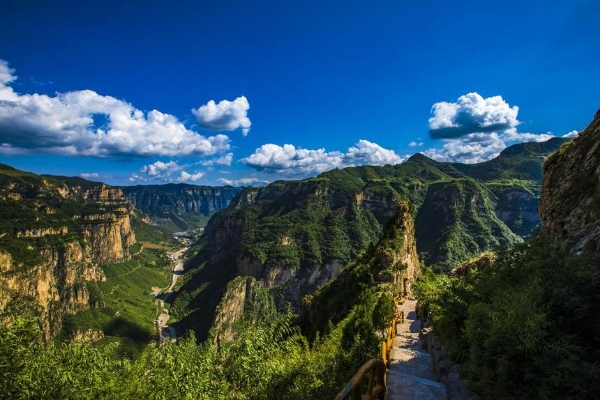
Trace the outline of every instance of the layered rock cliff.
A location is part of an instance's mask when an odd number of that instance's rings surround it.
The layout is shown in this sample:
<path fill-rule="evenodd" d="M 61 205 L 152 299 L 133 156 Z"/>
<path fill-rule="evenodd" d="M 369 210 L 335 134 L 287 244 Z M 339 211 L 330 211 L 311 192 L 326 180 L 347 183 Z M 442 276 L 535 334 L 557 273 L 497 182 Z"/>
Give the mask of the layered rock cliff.
<path fill-rule="evenodd" d="M 203 225 L 212 214 L 222 209 L 227 208 L 240 189 L 232 186 L 217 187 L 199 186 L 185 184 L 168 184 L 164 185 L 154 185 L 123 187 L 123 192 L 137 209 L 149 216 L 152 223 L 174 230 L 190 230 Z"/>
<path fill-rule="evenodd" d="M 216 344 L 226 341 L 234 340 L 236 331 L 241 330 L 244 324 L 253 324 L 259 321 L 263 321 L 276 314 L 276 309 L 271 295 L 265 287 L 258 281 L 251 277 L 238 277 L 230 282 L 221 301 L 217 307 L 213 324 L 214 330 L 214 340 Z"/>
<path fill-rule="evenodd" d="M 394 215 L 389 219 L 384 228 L 381 237 L 376 244 L 342 269 L 337 277 L 310 295 L 304 298 L 300 318 L 303 329 L 311 338 L 318 331 L 323 332 L 330 322 L 335 323 L 344 318 L 354 306 L 359 302 L 363 292 L 372 291 L 385 294 L 391 298 L 401 294 L 409 297 L 413 296 L 412 286 L 420 274 L 420 266 L 416 248 L 414 220 L 412 216 L 415 210 L 413 206 L 406 202 L 396 204 Z"/>
<path fill-rule="evenodd" d="M 544 165 L 544 177 L 542 187 L 540 211 L 542 223 L 542 232 L 546 235 L 564 251 L 573 252 L 579 252 L 585 250 L 600 251 L 600 226 L 597 222 L 600 218 L 600 109 L 588 127 L 575 139 L 550 156 Z"/>
<path fill-rule="evenodd" d="M 0 205 L 1 209 L 0 238 L 0 307 L 4 308 L 11 302 L 31 301 L 37 305 L 39 319 L 46 340 L 49 340 L 59 332 L 65 314 L 72 314 L 100 304 L 93 304 L 98 301 L 91 298 L 85 282 L 106 280 L 100 265 L 119 262 L 129 257 L 129 247 L 135 243 L 135 236 L 131 228 L 129 216 L 134 210 L 120 190 L 100 183 L 93 183 L 78 178 L 42 177 L 0 165 Z"/>

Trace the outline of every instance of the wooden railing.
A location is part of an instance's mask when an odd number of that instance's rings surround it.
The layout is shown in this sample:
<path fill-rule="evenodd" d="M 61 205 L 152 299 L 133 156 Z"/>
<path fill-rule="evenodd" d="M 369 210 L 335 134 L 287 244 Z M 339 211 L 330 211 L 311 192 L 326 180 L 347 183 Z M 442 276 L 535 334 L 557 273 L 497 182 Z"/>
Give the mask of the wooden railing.
<path fill-rule="evenodd" d="M 403 304 L 405 300 L 400 294 L 394 299 L 394 303 L 395 309 L 394 316 L 387 331 L 386 337 L 382 343 L 382 360 L 387 368 L 389 368 L 389 360 L 390 352 L 393 346 L 393 340 L 397 333 L 396 328 L 398 323 L 404 323 L 404 311 L 399 311 L 399 306 Z"/>
<path fill-rule="evenodd" d="M 355 400 L 360 399 L 368 400 L 376 398 L 381 399 L 385 398 L 386 385 L 385 374 L 386 369 L 389 368 L 389 361 L 390 352 L 393 346 L 393 340 L 396 335 L 396 331 L 397 323 L 404 323 L 404 311 L 399 311 L 399 306 L 403 304 L 405 300 L 402 295 L 398 295 L 394 300 L 395 311 L 394 316 L 387 330 L 386 336 L 382 343 L 381 359 L 372 359 L 366 362 L 359 370 L 341 392 L 337 395 L 336 400 L 351 399 Z M 364 396 L 361 393 L 361 385 L 368 373 L 370 377 L 366 392 Z"/>
<path fill-rule="evenodd" d="M 336 400 L 343 400 L 347 399 L 358 400 L 362 399 L 366 400 L 377 399 L 385 399 L 385 372 L 386 368 L 381 359 L 371 359 L 363 365 L 341 392 L 336 396 Z M 361 395 L 361 386 L 367 374 L 369 374 L 369 380 L 365 396 Z"/>

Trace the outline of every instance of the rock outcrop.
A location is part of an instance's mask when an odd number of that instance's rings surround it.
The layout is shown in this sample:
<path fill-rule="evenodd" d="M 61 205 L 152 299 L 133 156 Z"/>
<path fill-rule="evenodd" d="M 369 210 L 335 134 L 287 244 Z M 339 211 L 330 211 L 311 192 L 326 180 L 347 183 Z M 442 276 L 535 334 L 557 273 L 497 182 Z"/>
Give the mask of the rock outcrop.
<path fill-rule="evenodd" d="M 0 166 L 0 206 L 5 217 L 11 216 L 0 224 L 0 308 L 4 308 L 10 303 L 28 300 L 36 304 L 40 323 L 45 339 L 49 340 L 59 332 L 65 314 L 73 314 L 101 304 L 89 293 L 86 282 L 106 280 L 101 265 L 119 262 L 129 258 L 129 249 L 135 242 L 135 236 L 131 228 L 130 219 L 133 207 L 119 189 L 77 178 L 43 177 L 16 170 L 7 166 Z"/>
<path fill-rule="evenodd" d="M 497 217 L 493 201 L 494 195 L 487 187 L 471 179 L 456 179 L 451 181 L 435 183 L 430 185 L 425 199 L 417 214 L 417 237 L 418 249 L 427 265 L 432 265 L 438 269 L 447 271 L 472 256 L 491 249 L 497 245 L 509 245 L 523 240 L 514 233 Z"/>
<path fill-rule="evenodd" d="M 251 277 L 238 277 L 230 282 L 221 301 L 217 307 L 213 324 L 214 330 L 214 340 L 216 344 L 226 341 L 231 341 L 235 338 L 236 324 L 243 323 L 252 324 L 260 320 L 264 320 L 269 315 L 274 315 L 276 311 L 272 298 L 265 287 L 258 281 Z"/>
<path fill-rule="evenodd" d="M 600 109 L 590 125 L 571 142 L 564 145 L 561 149 L 550 156 L 544 165 L 544 177 L 542 185 L 540 212 L 542 224 L 542 233 L 548 236 L 561 250 L 569 252 L 579 252 L 585 250 L 600 251 L 600 226 L 597 222 L 600 218 Z"/>

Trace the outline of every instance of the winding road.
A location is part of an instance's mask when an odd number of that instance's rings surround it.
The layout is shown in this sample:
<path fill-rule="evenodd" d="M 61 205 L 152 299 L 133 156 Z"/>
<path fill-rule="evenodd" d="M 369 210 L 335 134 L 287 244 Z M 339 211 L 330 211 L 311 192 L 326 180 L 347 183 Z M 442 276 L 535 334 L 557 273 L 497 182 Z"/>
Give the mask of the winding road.
<path fill-rule="evenodd" d="M 162 343 L 169 339 L 172 343 L 176 343 L 176 333 L 174 327 L 168 325 L 168 320 L 171 318 L 168 310 L 165 306 L 165 300 L 167 300 L 172 293 L 178 279 L 183 273 L 183 263 L 180 259 L 188 248 L 186 247 L 174 252 L 168 252 L 169 257 L 176 263 L 172 270 L 171 285 L 165 290 L 159 289 L 153 293 L 156 299 L 157 308 L 157 316 L 155 322 L 159 340 Z"/>

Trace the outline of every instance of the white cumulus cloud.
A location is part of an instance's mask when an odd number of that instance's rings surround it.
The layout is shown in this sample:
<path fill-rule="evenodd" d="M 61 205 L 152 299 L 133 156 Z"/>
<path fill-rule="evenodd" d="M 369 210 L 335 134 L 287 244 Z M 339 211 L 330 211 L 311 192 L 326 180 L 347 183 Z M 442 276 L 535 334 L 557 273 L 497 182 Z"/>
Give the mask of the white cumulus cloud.
<path fill-rule="evenodd" d="M 180 165 L 175 161 L 170 161 L 166 163 L 161 161 L 156 161 L 155 163 L 143 166 L 139 171 L 153 177 L 159 177 L 168 176 L 175 172 L 182 170 L 184 167 Z"/>
<path fill-rule="evenodd" d="M 413 141 L 409 143 L 410 148 L 411 147 L 415 147 L 422 146 L 425 144 L 422 142 L 417 142 Z"/>
<path fill-rule="evenodd" d="M 554 137 L 551 133 L 539 134 L 517 132 L 516 129 L 510 129 L 501 133 L 494 132 L 490 133 L 473 133 L 461 138 L 444 140 L 443 146 L 438 149 L 430 149 L 423 152 L 427 156 L 438 161 L 442 161 L 466 163 L 477 163 L 489 160 L 499 155 L 501 151 L 512 144 L 523 142 L 541 142 L 546 141 Z"/>
<path fill-rule="evenodd" d="M 223 100 L 218 103 L 212 100 L 196 109 L 192 109 L 192 113 L 195 115 L 200 126 L 212 130 L 219 130 L 230 131 L 241 128 L 244 136 L 248 134 L 251 126 L 251 122 L 247 115 L 250 106 L 246 96 L 241 96 L 232 101 Z"/>
<path fill-rule="evenodd" d="M 465 163 L 477 163 L 489 160 L 497 156 L 506 146 L 505 142 L 501 139 L 497 133 L 486 135 L 486 141 L 476 134 L 470 134 L 463 138 L 459 139 L 447 140 L 441 148 L 437 149 L 430 149 L 422 152 L 427 156 L 438 161 L 456 162 Z"/>
<path fill-rule="evenodd" d="M 142 181 L 171 182 L 175 181 L 180 182 L 194 182 L 199 180 L 204 176 L 204 172 L 195 171 L 190 173 L 184 170 L 190 166 L 186 164 L 182 165 L 175 161 L 164 162 L 162 161 L 158 161 L 141 167 L 139 172 L 144 175 L 132 174 L 129 179 L 130 182 Z"/>
<path fill-rule="evenodd" d="M 233 153 L 229 153 L 217 158 L 204 161 L 203 161 L 198 164 L 205 166 L 212 166 L 216 165 L 223 166 L 229 166 L 232 164 L 233 160 Z"/>
<path fill-rule="evenodd" d="M 180 174 L 176 180 L 180 182 L 184 182 L 193 181 L 193 182 L 197 181 L 203 177 L 205 173 L 199 172 L 191 174 L 181 170 Z"/>
<path fill-rule="evenodd" d="M 375 143 L 364 140 L 360 140 L 355 146 L 349 148 L 345 154 L 337 151 L 328 152 L 323 149 L 312 150 L 299 148 L 287 143 L 283 146 L 272 144 L 266 144 L 255 150 L 253 154 L 241 160 L 245 164 L 260 171 L 268 173 L 281 173 L 293 176 L 315 174 L 337 168 L 361 165 L 375 165 L 396 164 L 402 162 L 402 158 L 393 151 L 384 148 Z"/>
<path fill-rule="evenodd" d="M 573 130 L 562 136 L 564 138 L 576 138 L 579 134 L 580 133 L 576 130 Z"/>
<path fill-rule="evenodd" d="M 429 135 L 435 139 L 447 139 L 458 138 L 475 132 L 496 132 L 516 127 L 520 123 L 517 118 L 519 109 L 516 105 L 512 107 L 500 96 L 496 96 L 485 98 L 474 92 L 461 96 L 455 103 L 445 102 L 435 103 L 432 107 L 433 116 L 429 120 Z"/>
<path fill-rule="evenodd" d="M 96 179 L 100 177 L 100 175 L 99 174 L 94 172 L 95 173 L 81 173 L 80 176 L 81 177 L 85 179 Z"/>
<path fill-rule="evenodd" d="M 460 97 L 456 103 L 441 102 L 433 104 L 432 111 L 433 115 L 429 120 L 429 135 L 435 139 L 442 139 L 443 143 L 442 147 L 430 149 L 423 152 L 427 156 L 436 160 L 441 161 L 468 163 L 476 163 L 486 161 L 495 157 L 509 145 L 521 142 L 540 142 L 548 140 L 555 136 L 550 132 L 539 134 L 518 131 L 517 126 L 521 123 L 518 119 L 518 106 L 511 106 L 500 96 L 484 98 L 477 93 L 470 93 Z"/>
<path fill-rule="evenodd" d="M 238 179 L 234 179 L 218 178 L 218 182 L 224 185 L 235 186 L 258 186 L 256 185 L 262 186 L 271 182 L 263 180 L 255 176 L 248 176 L 250 177 L 245 177 Z"/>
<path fill-rule="evenodd" d="M 5 60 L 0 60 L 0 154 L 23 154 L 42 153 L 68 155 L 101 156 L 123 155 L 134 156 L 209 156 L 228 150 L 230 146 L 228 137 L 222 134 L 206 137 L 186 128 L 175 116 L 154 110 L 145 113 L 126 102 L 110 96 L 101 95 L 91 90 L 83 90 L 68 92 L 50 96 L 43 94 L 18 94 L 9 85 L 17 79 Z"/>

